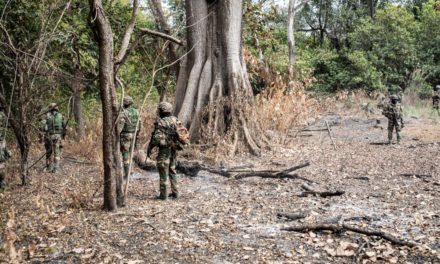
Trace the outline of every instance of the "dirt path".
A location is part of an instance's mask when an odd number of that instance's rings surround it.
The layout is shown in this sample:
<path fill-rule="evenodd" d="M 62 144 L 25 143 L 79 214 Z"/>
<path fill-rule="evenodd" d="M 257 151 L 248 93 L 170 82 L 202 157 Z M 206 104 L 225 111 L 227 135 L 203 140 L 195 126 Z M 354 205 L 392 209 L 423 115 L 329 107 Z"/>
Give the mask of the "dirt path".
<path fill-rule="evenodd" d="M 26 188 L 12 186 L 10 190 L 0 194 L 1 203 L 2 229 L 7 219 L 7 211 L 13 207 L 16 213 L 15 222 L 10 228 L 18 237 L 14 244 L 17 250 L 21 250 L 22 262 L 37 263 L 343 263 L 440 263 L 440 173 L 439 162 L 440 144 L 428 144 L 432 142 L 440 142 L 439 125 L 425 119 L 408 119 L 401 145 L 382 145 L 386 138 L 386 123 L 383 119 L 378 126 L 375 117 L 342 117 L 336 114 L 328 114 L 307 129 L 318 130 L 325 128 L 325 120 L 331 127 L 336 146 L 335 150 L 326 131 L 293 131 L 283 144 L 275 145 L 260 158 L 244 157 L 235 161 L 233 165 L 252 163 L 256 168 L 283 168 L 307 161 L 312 165 L 300 170 L 298 174 L 315 182 L 319 188 L 345 190 L 345 195 L 326 198 L 312 196 L 300 197 L 302 180 L 282 180 L 251 178 L 240 180 L 230 179 L 204 172 L 193 178 L 181 177 L 182 196 L 179 200 L 159 201 L 153 199 L 158 188 L 157 175 L 136 171 L 127 207 L 112 213 L 104 213 L 99 209 L 101 202 L 100 173 L 96 166 L 63 159 L 63 174 L 56 175 L 41 173 L 35 176 L 33 186 Z M 352 233 L 309 232 L 305 234 L 281 231 L 281 228 L 300 223 L 313 223 L 336 217 L 345 223 L 387 231 L 398 236 L 426 245 L 424 249 L 411 249 L 397 246 L 380 239 Z M 296 212 L 301 210 L 310 212 L 307 218 L 291 222 L 277 217 L 277 212 Z"/>

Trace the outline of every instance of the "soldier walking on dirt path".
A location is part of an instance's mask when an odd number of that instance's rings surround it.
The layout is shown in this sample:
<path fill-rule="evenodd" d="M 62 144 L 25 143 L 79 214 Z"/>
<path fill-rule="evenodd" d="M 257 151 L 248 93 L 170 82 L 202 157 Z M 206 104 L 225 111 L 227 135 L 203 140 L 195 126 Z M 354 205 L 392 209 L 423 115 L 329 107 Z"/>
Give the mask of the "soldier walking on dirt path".
<path fill-rule="evenodd" d="M 433 110 L 434 110 L 440 115 L 439 107 L 440 99 L 440 85 L 437 85 L 433 87 L 432 97 L 433 105 Z"/>
<path fill-rule="evenodd" d="M 390 103 L 384 107 L 383 111 L 383 115 L 387 117 L 388 119 L 388 143 L 390 144 L 392 143 L 393 133 L 394 129 L 396 131 L 397 141 L 398 145 L 400 143 L 401 137 L 400 132 L 401 130 L 404 126 L 402 114 L 402 109 L 398 96 L 394 94 L 390 96 Z"/>
<path fill-rule="evenodd" d="M 160 102 L 158 109 L 158 113 L 159 117 L 155 125 L 147 151 L 147 155 L 149 158 L 154 147 L 158 147 L 157 166 L 160 177 L 160 195 L 156 198 L 166 200 L 168 196 L 167 189 L 167 180 L 170 179 L 171 191 L 170 197 L 175 199 L 179 197 L 179 193 L 178 186 L 176 169 L 177 157 L 177 151 L 182 150 L 185 144 L 189 144 L 189 137 L 188 132 L 177 118 L 171 114 L 173 106 L 167 102 Z"/>
<path fill-rule="evenodd" d="M 123 161 L 124 177 L 125 181 L 129 175 L 130 158 L 134 149 L 138 149 L 138 141 L 139 133 L 141 126 L 139 121 L 140 115 L 138 110 L 133 104 L 133 99 L 129 96 L 125 96 L 123 99 L 123 108 L 119 120 L 120 142 L 120 150 L 122 155 Z M 134 144 L 132 143 L 135 139 Z"/>
<path fill-rule="evenodd" d="M 6 166 L 6 162 L 11 156 L 10 152 L 7 150 L 6 145 L 6 131 L 8 122 L 6 114 L 5 115 L 3 106 L 0 106 L 0 190 L 4 189 L 6 184 L 5 183 L 6 174 L 5 170 Z"/>
<path fill-rule="evenodd" d="M 41 129 L 42 134 L 40 137 L 40 142 L 44 143 L 45 148 L 46 152 L 46 170 L 53 173 L 57 172 L 59 168 L 59 164 L 61 156 L 62 140 L 64 140 L 66 133 L 66 122 L 63 115 L 59 111 L 58 105 L 55 103 L 51 103 L 48 108 L 48 111 L 42 121 L 40 131 Z"/>

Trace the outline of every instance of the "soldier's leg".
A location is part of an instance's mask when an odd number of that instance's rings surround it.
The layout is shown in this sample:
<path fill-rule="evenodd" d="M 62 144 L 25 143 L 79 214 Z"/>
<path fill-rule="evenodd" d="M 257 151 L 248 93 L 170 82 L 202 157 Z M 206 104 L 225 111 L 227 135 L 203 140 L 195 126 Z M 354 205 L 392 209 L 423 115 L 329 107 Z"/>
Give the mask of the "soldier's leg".
<path fill-rule="evenodd" d="M 177 162 L 177 153 L 176 151 L 172 151 L 170 158 L 169 173 L 170 182 L 171 188 L 171 197 L 176 198 L 178 198 L 179 194 L 178 188 L 178 184 L 176 168 Z"/>
<path fill-rule="evenodd" d="M 125 181 L 127 179 L 129 175 L 130 154 L 130 147 L 132 143 L 132 138 L 127 135 L 122 135 L 124 136 L 121 136 L 120 144 L 121 152 L 123 160 L 124 177 Z"/>
<path fill-rule="evenodd" d="M 394 122 L 392 120 L 388 119 L 388 143 L 391 144 L 393 135 Z"/>
<path fill-rule="evenodd" d="M 158 159 L 157 163 L 157 167 L 159 174 L 160 178 L 159 182 L 160 194 L 158 198 L 161 199 L 166 200 L 167 198 L 167 186 L 166 186 L 168 178 L 169 170 L 169 159 Z"/>
<path fill-rule="evenodd" d="M 47 171 L 51 171 L 52 169 L 52 159 L 51 161 L 52 155 L 52 145 L 49 138 L 45 136 L 44 143 L 46 154 L 46 169 Z"/>
<path fill-rule="evenodd" d="M 0 190 L 4 189 L 6 184 L 5 183 L 5 176 L 6 178 L 5 171 L 5 165 L 2 161 L 0 164 Z"/>
<path fill-rule="evenodd" d="M 396 134 L 397 139 L 397 143 L 400 144 L 401 138 L 400 132 L 401 130 L 401 125 L 399 124 L 395 124 Z"/>
<path fill-rule="evenodd" d="M 54 159 L 54 163 L 52 172 L 55 173 L 59 170 L 59 166 L 61 154 L 60 144 L 61 140 L 61 136 L 59 135 L 54 135 L 52 139 L 52 143 Z"/>

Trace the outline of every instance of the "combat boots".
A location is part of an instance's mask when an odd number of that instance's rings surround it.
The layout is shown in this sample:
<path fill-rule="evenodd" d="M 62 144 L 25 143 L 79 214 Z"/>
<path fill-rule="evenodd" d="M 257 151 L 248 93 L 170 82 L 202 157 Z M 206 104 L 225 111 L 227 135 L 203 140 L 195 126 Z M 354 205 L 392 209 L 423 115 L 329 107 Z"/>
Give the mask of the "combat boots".
<path fill-rule="evenodd" d="M 56 159 L 55 160 L 53 167 L 51 171 L 52 173 L 56 173 L 59 169 L 59 161 L 60 160 Z"/>
<path fill-rule="evenodd" d="M 175 199 L 179 198 L 179 194 L 174 192 L 168 195 L 170 196 L 167 197 L 174 199 Z"/>

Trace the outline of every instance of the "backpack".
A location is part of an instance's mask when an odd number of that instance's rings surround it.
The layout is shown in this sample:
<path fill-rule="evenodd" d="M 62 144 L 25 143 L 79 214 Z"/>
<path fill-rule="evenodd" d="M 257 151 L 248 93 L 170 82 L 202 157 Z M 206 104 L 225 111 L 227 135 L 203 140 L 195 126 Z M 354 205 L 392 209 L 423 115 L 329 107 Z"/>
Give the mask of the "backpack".
<path fill-rule="evenodd" d="M 176 150 L 182 150 L 185 146 L 189 144 L 189 133 L 187 129 L 183 125 L 180 121 L 178 121 L 176 117 L 170 116 L 172 117 L 166 117 L 159 120 L 155 125 L 155 130 L 153 136 L 153 141 L 156 146 L 161 147 L 169 147 Z"/>
<path fill-rule="evenodd" d="M 122 130 L 123 133 L 133 133 L 136 131 L 136 127 L 139 120 L 139 112 L 133 107 L 128 107 L 130 108 L 126 109 L 125 114 L 126 115 L 128 120 L 124 123 L 124 126 Z"/>
<path fill-rule="evenodd" d="M 63 131 L 63 125 L 62 114 L 58 112 L 54 112 L 56 113 L 50 114 L 48 115 L 46 125 L 47 123 L 47 132 L 49 132 L 51 134 L 61 134 Z"/>

